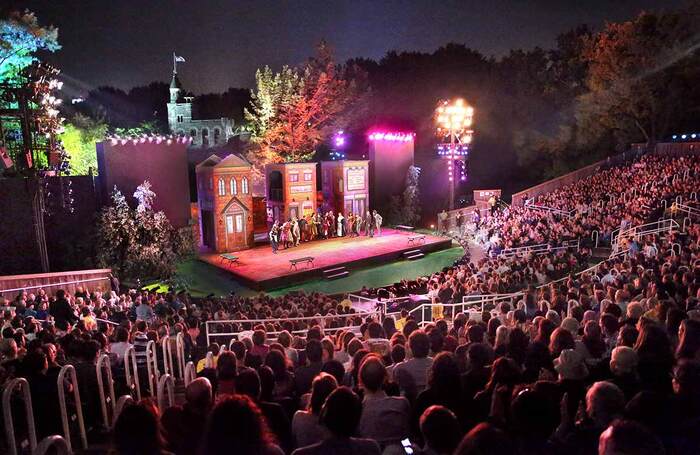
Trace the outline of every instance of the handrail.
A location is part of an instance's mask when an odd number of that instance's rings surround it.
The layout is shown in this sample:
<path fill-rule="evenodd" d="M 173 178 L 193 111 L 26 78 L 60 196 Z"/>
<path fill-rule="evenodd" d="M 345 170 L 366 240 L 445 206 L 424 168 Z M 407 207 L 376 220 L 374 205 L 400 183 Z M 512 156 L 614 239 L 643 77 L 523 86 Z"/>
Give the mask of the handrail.
<path fill-rule="evenodd" d="M 178 368 L 178 375 L 180 379 L 184 380 L 185 355 L 185 349 L 184 334 L 180 331 L 176 336 L 176 352 Z"/>
<path fill-rule="evenodd" d="M 194 379 L 196 379 L 196 369 L 193 361 L 188 361 L 184 369 L 184 383 L 186 388 Z"/>
<path fill-rule="evenodd" d="M 110 416 L 113 412 L 108 412 L 108 405 L 112 407 L 112 411 L 115 404 L 115 396 L 113 379 L 109 356 L 104 354 L 100 356 L 99 355 L 96 366 L 96 372 L 99 396 L 100 403 L 104 427 L 107 429 L 111 428 Z M 108 397 L 105 393 L 104 374 L 106 371 Z"/>
<path fill-rule="evenodd" d="M 599 231 L 597 230 L 593 230 L 591 233 L 591 241 L 593 241 L 595 237 L 595 240 L 594 247 L 597 248 L 599 243 Z"/>
<path fill-rule="evenodd" d="M 214 357 L 212 352 L 207 352 L 205 358 L 205 368 L 214 368 Z"/>
<path fill-rule="evenodd" d="M 680 243 L 672 243 L 671 246 L 671 250 L 672 256 L 681 255 L 682 249 L 682 247 Z M 678 248 L 678 252 L 676 253 L 675 249 L 676 245 Z"/>
<path fill-rule="evenodd" d="M 88 447 L 85 427 L 82 410 L 82 406 L 76 372 L 73 366 L 69 364 L 62 367 L 58 376 L 57 382 L 59 401 L 63 430 L 63 436 L 71 452 L 72 452 L 70 425 L 70 420 L 68 414 L 65 393 L 66 376 L 70 377 L 76 409 L 75 415 L 78 423 L 82 447 L 84 450 Z"/>
<path fill-rule="evenodd" d="M 551 246 L 550 244 L 546 243 L 534 245 L 528 245 L 520 247 L 506 248 L 502 250 L 497 256 L 509 258 L 507 257 L 519 256 L 523 254 L 544 254 L 552 252 L 576 247 L 577 252 L 580 248 L 580 239 L 574 240 L 564 240 L 560 246 Z"/>
<path fill-rule="evenodd" d="M 59 435 L 52 435 L 46 437 L 40 441 L 33 453 L 33 455 L 45 455 L 51 448 L 51 453 L 58 455 L 68 455 L 72 452 L 67 442 L 64 438 Z"/>
<path fill-rule="evenodd" d="M 123 409 L 127 406 L 135 403 L 134 399 L 129 395 L 122 395 L 118 399 L 114 408 L 113 421 L 113 425 L 116 424 L 117 420 Z"/>
<path fill-rule="evenodd" d="M 689 227 L 692 222 L 692 221 L 690 217 L 685 217 L 683 221 L 683 226 L 682 231 L 685 233 L 689 232 L 687 231 L 688 225 Z"/>
<path fill-rule="evenodd" d="M 76 284 L 97 281 L 109 280 L 109 277 L 102 277 L 100 278 L 93 278 L 82 280 L 78 280 L 56 283 L 50 283 L 39 285 L 21 287 L 17 288 L 5 289 L 1 289 L 0 293 L 20 291 L 34 289 L 39 289 L 51 287 L 55 287 L 64 286 L 70 284 Z"/>
<path fill-rule="evenodd" d="M 527 204 L 535 198 L 526 201 L 525 207 L 526 209 L 547 211 L 556 214 L 565 216 L 569 218 L 575 215 L 576 211 L 576 208 L 568 211 L 551 207 L 536 205 L 532 203 Z"/>
<path fill-rule="evenodd" d="M 135 350 L 134 346 L 129 346 L 125 351 L 124 356 L 124 360 L 126 383 L 128 389 L 136 394 L 137 400 L 141 400 L 142 397 L 138 372 Z"/>
<path fill-rule="evenodd" d="M 675 205 L 678 210 L 680 211 L 688 214 L 688 217 L 700 217 L 700 209 L 694 207 L 688 206 L 690 205 L 680 203 L 676 203 Z"/>
<path fill-rule="evenodd" d="M 12 395 L 18 388 L 23 396 L 26 418 L 28 437 L 30 449 L 33 453 L 37 446 L 35 423 L 32 404 L 30 388 L 28 381 L 23 378 L 15 378 L 7 383 L 2 394 L 2 403 L 8 447 L 11 455 L 16 455 L 18 454 L 11 400 Z"/>
<path fill-rule="evenodd" d="M 170 336 L 165 336 L 161 341 L 161 347 L 163 356 L 163 360 L 164 374 L 173 374 L 173 365 L 172 352 L 170 344 Z"/>
<path fill-rule="evenodd" d="M 157 391 L 157 380 L 160 376 L 158 368 L 157 358 L 156 351 L 156 345 L 155 341 L 151 340 L 146 344 L 146 361 L 148 377 L 149 392 L 151 396 L 155 396 Z"/>
<path fill-rule="evenodd" d="M 614 253 L 619 247 L 619 242 L 621 238 L 636 238 L 668 231 L 670 233 L 675 228 L 680 228 L 679 224 L 674 219 L 662 219 L 657 221 L 627 228 L 623 230 L 619 228 L 612 232 L 611 239 L 611 244 Z"/>
<path fill-rule="evenodd" d="M 175 405 L 175 394 L 174 390 L 175 386 L 173 377 L 169 374 L 166 373 L 161 376 L 158 382 L 157 399 L 158 406 L 161 412 L 166 409 L 165 404 L 165 393 L 167 390 L 168 398 L 168 407 L 171 407 Z"/>

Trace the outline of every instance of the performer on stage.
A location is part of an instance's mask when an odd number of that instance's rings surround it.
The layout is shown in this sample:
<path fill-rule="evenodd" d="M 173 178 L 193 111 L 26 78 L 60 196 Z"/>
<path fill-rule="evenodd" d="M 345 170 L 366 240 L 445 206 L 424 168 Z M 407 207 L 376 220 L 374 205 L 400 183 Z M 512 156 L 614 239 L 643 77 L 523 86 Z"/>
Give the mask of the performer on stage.
<path fill-rule="evenodd" d="M 366 235 L 368 235 L 371 237 L 375 236 L 374 235 L 374 228 L 375 222 L 369 210 L 368 210 L 365 217 Z"/>
<path fill-rule="evenodd" d="M 269 237 L 271 244 L 272 248 L 272 252 L 277 255 L 278 249 L 279 229 L 279 225 L 278 221 L 275 220 L 271 228 L 269 233 Z"/>
<path fill-rule="evenodd" d="M 313 215 L 313 230 L 312 235 L 314 240 L 316 240 L 320 238 L 322 233 L 322 223 L 320 214 L 318 212 Z"/>
<path fill-rule="evenodd" d="M 342 214 L 342 212 L 338 212 L 337 223 L 337 236 L 340 237 L 344 236 L 345 224 L 345 219 Z"/>
<path fill-rule="evenodd" d="M 291 223 L 289 221 L 285 221 L 282 225 L 280 229 L 281 229 L 280 242 L 284 247 L 285 249 L 289 248 L 291 232 L 290 231 L 291 227 Z"/>
<path fill-rule="evenodd" d="M 381 227 L 383 219 L 378 213 L 376 210 L 373 210 L 373 217 L 376 230 L 377 236 L 381 236 Z"/>
<path fill-rule="evenodd" d="M 298 246 L 300 241 L 301 233 L 299 225 L 299 223 L 296 217 L 295 216 L 292 220 L 291 226 L 292 238 L 292 245 L 294 246 Z"/>

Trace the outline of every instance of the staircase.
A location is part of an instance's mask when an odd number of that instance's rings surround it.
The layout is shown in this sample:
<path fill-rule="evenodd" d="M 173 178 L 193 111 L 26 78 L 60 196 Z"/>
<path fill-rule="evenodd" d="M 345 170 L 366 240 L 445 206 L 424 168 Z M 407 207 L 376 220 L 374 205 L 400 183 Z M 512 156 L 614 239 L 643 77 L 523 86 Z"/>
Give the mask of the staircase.
<path fill-rule="evenodd" d="M 346 267 L 342 266 L 331 268 L 322 271 L 324 279 L 331 280 L 343 278 L 348 276 L 349 272 Z"/>
<path fill-rule="evenodd" d="M 424 252 L 423 254 L 420 249 L 414 249 L 416 250 L 412 250 L 404 252 L 403 255 L 404 259 L 409 260 L 414 260 L 419 259 L 424 257 L 425 256 Z"/>

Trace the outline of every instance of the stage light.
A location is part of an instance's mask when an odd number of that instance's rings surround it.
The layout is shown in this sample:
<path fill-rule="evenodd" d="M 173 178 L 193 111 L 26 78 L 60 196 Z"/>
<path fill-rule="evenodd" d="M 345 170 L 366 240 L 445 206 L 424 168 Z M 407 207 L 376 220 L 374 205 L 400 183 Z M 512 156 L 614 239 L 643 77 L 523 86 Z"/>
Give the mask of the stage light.
<path fill-rule="evenodd" d="M 687 137 L 688 136 L 684 134 L 682 135 L 681 136 L 682 139 L 686 139 Z"/>
<path fill-rule="evenodd" d="M 691 133 L 691 138 L 695 139 L 696 138 L 696 134 L 694 132 L 692 135 Z"/>
<path fill-rule="evenodd" d="M 676 140 L 678 136 L 677 135 L 673 135 L 672 138 L 674 140 Z"/>

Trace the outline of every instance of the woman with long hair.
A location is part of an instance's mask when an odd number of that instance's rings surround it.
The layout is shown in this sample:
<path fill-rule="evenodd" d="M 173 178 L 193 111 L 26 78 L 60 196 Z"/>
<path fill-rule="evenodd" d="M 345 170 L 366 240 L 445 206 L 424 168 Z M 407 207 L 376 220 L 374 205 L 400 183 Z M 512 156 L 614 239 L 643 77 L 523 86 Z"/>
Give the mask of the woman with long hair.
<path fill-rule="evenodd" d="M 284 451 L 277 446 L 273 436 L 261 411 L 250 397 L 243 395 L 232 395 L 219 402 L 213 409 L 209 417 L 205 431 L 200 454 L 207 455 L 249 454 L 254 455 L 282 455 Z"/>
<path fill-rule="evenodd" d="M 687 319 L 682 321 L 678 330 L 678 346 L 676 350 L 676 360 L 684 359 L 698 360 L 700 351 L 700 321 Z"/>
<path fill-rule="evenodd" d="M 670 341 L 665 329 L 656 323 L 650 322 L 645 324 L 640 324 L 640 328 L 639 335 L 635 344 L 634 348 L 638 355 L 638 370 L 643 387 L 656 391 L 669 394 L 672 390 L 672 370 L 674 363 L 674 358 Z"/>
<path fill-rule="evenodd" d="M 115 423 L 112 438 L 113 450 L 120 455 L 159 455 L 164 453 L 163 433 L 155 408 L 143 401 L 139 403 L 126 406 L 121 412 Z"/>

